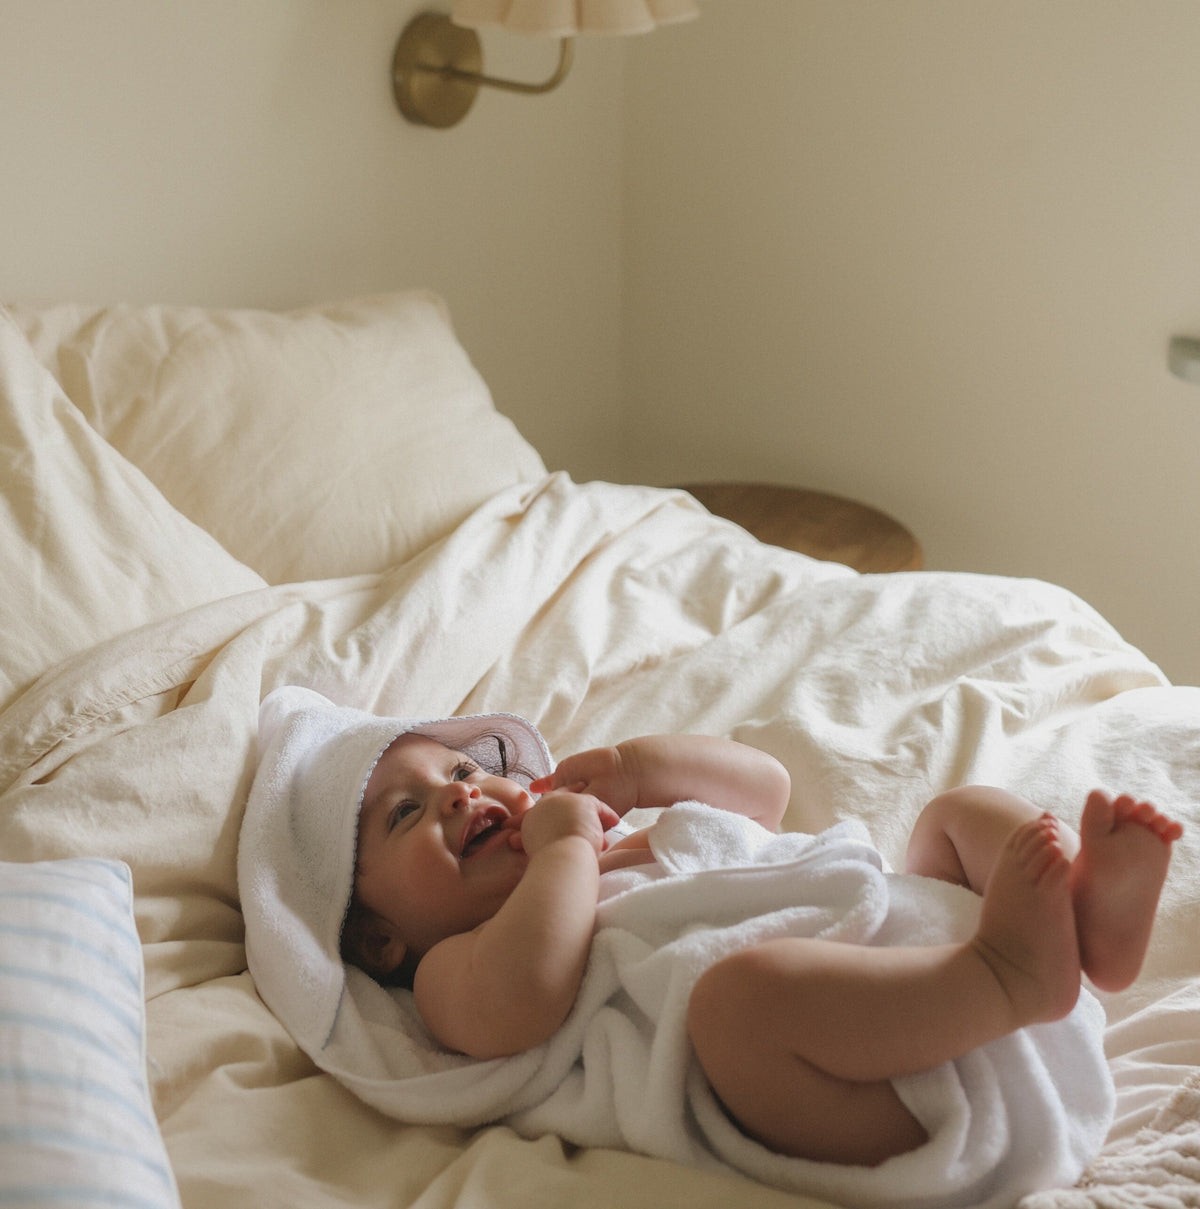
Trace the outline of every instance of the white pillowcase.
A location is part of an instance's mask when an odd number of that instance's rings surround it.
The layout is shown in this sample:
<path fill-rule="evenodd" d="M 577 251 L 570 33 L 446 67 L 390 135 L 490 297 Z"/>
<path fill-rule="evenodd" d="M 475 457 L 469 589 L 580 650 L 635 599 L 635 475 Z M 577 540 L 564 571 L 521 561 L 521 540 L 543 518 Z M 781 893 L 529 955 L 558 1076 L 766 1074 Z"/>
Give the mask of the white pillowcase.
<path fill-rule="evenodd" d="M 0 709 L 51 667 L 104 640 L 212 600 L 262 587 L 262 578 L 235 560 L 216 540 L 170 506 L 151 482 L 96 433 L 37 359 L 4 308 L 0 307 L 0 634 Z"/>
<path fill-rule="evenodd" d="M 25 864 L 0 863 L 0 1202 L 35 1209 L 93 1205 L 135 1206 L 139 1209 L 179 1209 L 178 1192 L 151 1103 L 145 1071 L 142 953 L 132 914 L 132 895 L 129 868 L 117 861 L 78 859 Z"/>
<path fill-rule="evenodd" d="M 99 433 L 146 473 L 174 506 L 218 538 L 225 548 L 273 584 L 382 570 L 421 551 L 503 487 L 543 477 L 545 465 L 508 419 L 496 412 L 488 390 L 455 337 L 443 302 L 429 292 L 411 291 L 280 313 L 171 306 L 11 307 L 37 354 Z"/>

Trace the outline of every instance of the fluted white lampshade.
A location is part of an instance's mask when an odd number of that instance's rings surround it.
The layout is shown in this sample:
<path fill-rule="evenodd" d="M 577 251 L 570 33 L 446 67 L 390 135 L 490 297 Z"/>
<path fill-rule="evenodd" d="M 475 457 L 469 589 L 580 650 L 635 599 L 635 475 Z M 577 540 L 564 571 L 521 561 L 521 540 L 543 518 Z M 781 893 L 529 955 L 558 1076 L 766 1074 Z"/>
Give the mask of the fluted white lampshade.
<path fill-rule="evenodd" d="M 451 17 L 456 24 L 469 27 L 498 26 L 515 33 L 570 37 L 580 34 L 631 34 L 648 32 L 662 25 L 697 17 L 697 7 L 691 0 L 454 0 Z"/>
<path fill-rule="evenodd" d="M 576 34 L 632 34 L 648 32 L 660 26 L 698 16 L 693 0 L 453 0 L 451 17 L 426 11 L 412 18 L 401 33 L 393 55 L 392 80 L 396 103 L 409 122 L 445 129 L 458 123 L 468 113 L 481 87 L 526 94 L 542 94 L 554 90 L 568 74 L 573 57 Z M 541 81 L 527 82 L 483 72 L 482 46 L 474 27 L 495 26 L 514 33 L 549 35 L 559 40 L 559 62 L 553 74 Z"/>

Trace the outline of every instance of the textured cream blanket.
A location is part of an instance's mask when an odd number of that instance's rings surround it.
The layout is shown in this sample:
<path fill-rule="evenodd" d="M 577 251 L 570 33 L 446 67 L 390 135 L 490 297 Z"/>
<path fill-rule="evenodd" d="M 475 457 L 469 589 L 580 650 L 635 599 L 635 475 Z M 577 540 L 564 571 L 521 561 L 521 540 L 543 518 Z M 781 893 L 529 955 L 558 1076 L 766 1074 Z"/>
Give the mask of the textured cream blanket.
<path fill-rule="evenodd" d="M 1194 822 L 1200 794 L 1200 690 L 1168 687 L 1157 669 L 1071 594 L 1042 583 L 945 574 L 867 577 L 758 544 L 675 493 L 552 478 L 496 495 L 446 540 L 386 575 L 244 592 L 175 612 L 125 634 L 115 592 L 89 592 L 72 614 L 113 634 L 17 694 L 0 716 L 0 850 L 13 861 L 86 854 L 124 859 L 132 868 L 147 975 L 150 1059 L 157 1108 L 186 1209 L 499 1204 L 794 1207 L 796 1199 L 751 1181 L 599 1149 L 568 1153 L 553 1137 L 526 1142 L 507 1130 L 401 1126 L 364 1106 L 310 1064 L 260 1002 L 246 973 L 235 872 L 236 843 L 255 758 L 255 722 L 262 695 L 285 683 L 306 684 L 339 702 L 401 717 L 510 710 L 536 721 L 556 754 L 663 729 L 727 734 L 770 751 L 790 767 L 795 789 L 786 825 L 814 832 L 842 818 L 861 817 L 888 861 L 898 864 L 911 820 L 933 792 L 971 780 L 1006 785 L 1073 819 L 1092 785 L 1131 790 Z M 1195 886 L 1200 883 L 1200 822 L 1181 841 L 1144 980 L 1132 991 L 1109 1001 L 1108 1049 L 1118 1090 L 1117 1142 L 1149 1123 L 1200 1062 Z M 130 530 L 112 556 L 136 562 L 140 533 Z"/>
<path fill-rule="evenodd" d="M 1158 1112 L 1151 1124 L 1124 1143 L 1114 1146 L 1090 1164 L 1075 1188 L 1041 1192 L 1022 1199 L 1019 1209 L 1196 1209 L 1200 1204 L 1200 1074 L 1191 1076 Z"/>

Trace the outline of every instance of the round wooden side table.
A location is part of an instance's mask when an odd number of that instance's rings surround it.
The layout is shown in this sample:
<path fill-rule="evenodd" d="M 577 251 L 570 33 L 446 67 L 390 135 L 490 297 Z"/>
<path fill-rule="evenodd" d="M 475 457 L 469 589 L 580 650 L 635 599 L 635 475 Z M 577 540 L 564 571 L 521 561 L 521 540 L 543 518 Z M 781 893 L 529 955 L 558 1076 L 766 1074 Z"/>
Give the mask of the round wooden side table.
<path fill-rule="evenodd" d="M 762 541 L 825 560 L 841 562 L 863 573 L 911 571 L 923 568 L 923 551 L 913 534 L 894 518 L 861 502 L 821 492 L 785 486 L 747 482 L 707 482 L 680 485 L 711 512 L 739 524 Z"/>

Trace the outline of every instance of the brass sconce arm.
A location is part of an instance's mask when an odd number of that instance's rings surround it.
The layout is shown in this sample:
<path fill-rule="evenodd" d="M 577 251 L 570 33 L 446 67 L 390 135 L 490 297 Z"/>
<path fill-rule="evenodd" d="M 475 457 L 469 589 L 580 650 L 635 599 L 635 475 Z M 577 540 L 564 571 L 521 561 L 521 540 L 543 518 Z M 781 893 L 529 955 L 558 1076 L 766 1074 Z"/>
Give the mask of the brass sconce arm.
<path fill-rule="evenodd" d="M 452 24 L 449 18 L 438 14 L 424 13 L 417 16 L 403 30 L 394 53 L 392 75 L 395 99 L 403 115 L 414 123 L 443 128 L 457 124 L 471 108 L 480 87 L 490 87 L 523 94 L 543 94 L 555 88 L 567 75 L 573 60 L 573 38 L 561 39 L 559 62 L 553 74 L 543 82 L 528 83 L 485 75 L 482 71 L 482 52 L 478 36 L 474 30 Z"/>
<path fill-rule="evenodd" d="M 541 83 L 517 81 L 449 68 L 441 69 L 441 73 L 446 77 L 457 80 L 473 81 L 476 85 L 496 88 L 517 93 L 533 95 L 549 92 L 559 85 L 565 78 L 569 71 L 573 61 L 573 37 L 561 38 L 559 62 L 553 74 Z"/>

